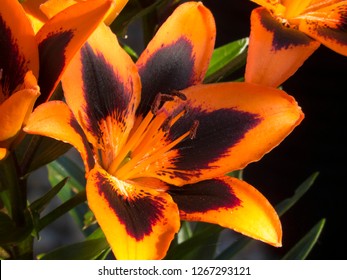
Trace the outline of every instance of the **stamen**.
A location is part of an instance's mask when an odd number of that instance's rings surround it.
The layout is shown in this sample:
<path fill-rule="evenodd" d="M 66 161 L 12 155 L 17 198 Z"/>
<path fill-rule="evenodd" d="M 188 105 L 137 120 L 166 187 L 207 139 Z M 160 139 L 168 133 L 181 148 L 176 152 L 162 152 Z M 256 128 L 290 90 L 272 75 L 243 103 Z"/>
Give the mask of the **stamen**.
<path fill-rule="evenodd" d="M 179 91 L 175 90 L 173 90 L 173 91 L 168 94 L 170 94 L 179 98 L 184 101 L 188 100 L 187 99 L 186 95 L 183 93 Z"/>
<path fill-rule="evenodd" d="M 2 80 L 3 76 L 3 70 L 4 69 L 0 68 L 0 82 Z"/>
<path fill-rule="evenodd" d="M 161 95 L 160 93 L 156 95 L 154 100 L 151 106 L 151 111 L 153 115 L 156 115 L 160 107 L 161 101 Z"/>
<path fill-rule="evenodd" d="M 199 125 L 199 121 L 197 120 L 195 120 L 192 127 L 191 127 L 189 136 L 192 141 L 195 137 L 196 138 L 197 129 Z"/>
<path fill-rule="evenodd" d="M 125 145 L 120 151 L 120 152 L 111 164 L 108 170 L 109 174 L 114 174 L 127 155 L 131 152 L 133 148 L 137 146 L 140 141 L 142 141 L 142 140 L 145 135 L 144 131 L 147 129 L 154 116 L 150 111 L 145 118 L 142 121 L 136 130 L 131 136 Z"/>
<path fill-rule="evenodd" d="M 158 93 L 155 98 L 153 104 L 152 102 L 151 111 L 154 115 L 157 114 L 158 110 L 162 107 L 165 102 L 169 101 L 173 101 L 174 99 L 174 97 L 173 96 L 168 94 Z"/>
<path fill-rule="evenodd" d="M 161 127 L 161 129 L 165 132 L 166 132 L 170 129 L 171 125 L 172 118 L 171 116 L 167 118 L 166 118 Z"/>

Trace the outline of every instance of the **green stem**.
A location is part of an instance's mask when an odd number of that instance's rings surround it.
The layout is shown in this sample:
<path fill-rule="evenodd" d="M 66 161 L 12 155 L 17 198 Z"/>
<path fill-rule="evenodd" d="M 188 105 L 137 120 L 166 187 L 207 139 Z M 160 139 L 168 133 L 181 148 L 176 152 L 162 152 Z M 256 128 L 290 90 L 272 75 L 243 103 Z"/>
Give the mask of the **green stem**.
<path fill-rule="evenodd" d="M 12 153 L 1 163 L 0 168 L 1 188 L 4 192 L 3 197 L 5 205 L 9 214 L 17 226 L 21 227 L 25 225 L 25 220 L 26 198 L 26 180 L 22 179 L 21 176 L 14 153 Z"/>
<path fill-rule="evenodd" d="M 1 198 L 8 214 L 14 222 L 14 232 L 9 232 L 8 234 L 18 237 L 18 240 L 10 244 L 5 246 L 10 254 L 12 259 L 33 259 L 33 238 L 30 233 L 31 231 L 30 221 L 26 220 L 27 206 L 27 182 L 25 178 L 22 178 L 19 166 L 14 152 L 12 152 L 6 159 L 1 162 L 0 167 Z"/>

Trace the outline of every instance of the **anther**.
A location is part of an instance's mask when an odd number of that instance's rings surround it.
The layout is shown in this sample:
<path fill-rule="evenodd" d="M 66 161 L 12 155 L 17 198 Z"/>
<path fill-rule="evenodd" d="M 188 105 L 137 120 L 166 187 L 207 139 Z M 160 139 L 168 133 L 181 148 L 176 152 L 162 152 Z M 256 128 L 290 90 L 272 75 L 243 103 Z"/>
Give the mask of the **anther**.
<path fill-rule="evenodd" d="M 174 90 L 170 92 L 170 94 L 179 98 L 184 101 L 188 99 L 187 98 L 185 94 L 180 91 Z"/>
<path fill-rule="evenodd" d="M 0 68 L 0 82 L 2 80 L 3 76 L 3 70 L 4 69 Z"/>
<path fill-rule="evenodd" d="M 158 93 L 155 98 L 152 104 L 151 108 L 151 112 L 155 115 L 157 114 L 158 110 L 162 107 L 165 102 L 169 101 L 173 101 L 174 99 L 174 97 L 168 94 Z"/>
<path fill-rule="evenodd" d="M 160 93 L 156 95 L 154 100 L 151 106 L 151 112 L 154 114 L 152 115 L 156 115 L 159 109 L 161 101 L 161 95 Z"/>
<path fill-rule="evenodd" d="M 165 132 L 166 132 L 170 129 L 172 120 L 172 117 L 167 117 L 169 118 L 166 118 L 161 127 L 161 129 Z"/>
<path fill-rule="evenodd" d="M 197 120 L 195 120 L 190 130 L 189 137 L 192 141 L 195 137 L 196 138 L 197 129 L 199 125 L 199 121 Z"/>

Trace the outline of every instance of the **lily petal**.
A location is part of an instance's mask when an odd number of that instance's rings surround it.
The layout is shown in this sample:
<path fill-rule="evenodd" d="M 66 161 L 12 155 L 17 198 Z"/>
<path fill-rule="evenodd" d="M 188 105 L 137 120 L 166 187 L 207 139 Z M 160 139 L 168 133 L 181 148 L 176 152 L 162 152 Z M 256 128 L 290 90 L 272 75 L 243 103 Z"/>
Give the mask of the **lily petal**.
<path fill-rule="evenodd" d="M 329 48 L 342 55 L 347 56 L 347 34 L 346 30 L 347 24 L 347 1 L 341 1 L 341 2 L 305 14 L 301 18 L 299 26 L 299 30 L 305 33 L 323 44 Z"/>
<path fill-rule="evenodd" d="M 48 0 L 40 6 L 40 10 L 49 18 L 53 17 L 56 14 L 66 8 L 70 6 L 79 2 L 86 1 L 84 0 Z M 128 0 L 117 0 L 115 5 L 109 11 L 106 15 L 105 18 L 104 22 L 108 25 L 112 23 L 112 22 L 118 15 L 124 7 L 127 4 Z M 41 1 L 43 0 L 38 0 Z"/>
<path fill-rule="evenodd" d="M 139 58 L 137 62 L 143 88 L 141 102 L 137 114 L 144 116 L 149 112 L 150 106 L 158 93 L 169 93 L 174 90 L 180 90 L 202 82 L 208 67 L 209 62 L 213 51 L 216 33 L 214 20 L 210 11 L 200 2 L 189 2 L 179 6 L 161 27 Z"/>
<path fill-rule="evenodd" d="M 150 188 L 143 188 L 128 182 L 121 181 L 109 174 L 101 168 L 94 168 L 87 179 L 87 195 L 88 203 L 105 235 L 117 259 L 160 259 L 164 257 L 174 236 L 178 231 L 180 226 L 179 213 L 177 206 L 169 195 L 164 192 L 160 192 Z"/>
<path fill-rule="evenodd" d="M 156 161 L 151 163 L 143 172 L 141 176 L 155 177 L 174 185 L 181 185 L 215 177 L 221 176 L 230 171 L 244 168 L 248 163 L 259 160 L 263 155 L 278 145 L 303 119 L 303 113 L 293 98 L 282 91 L 274 88 L 266 87 L 245 83 L 224 83 L 193 86 L 181 92 L 188 98 L 186 102 L 180 99 L 165 103 L 163 109 L 174 118 L 178 114 L 182 115 L 170 128 L 167 133 L 167 146 L 189 130 L 191 135 L 178 143 L 170 150 L 161 155 Z"/>
<path fill-rule="evenodd" d="M 95 148 L 99 148 L 108 151 L 110 161 L 118 153 L 125 141 L 133 125 L 135 118 L 135 111 L 140 99 L 141 85 L 139 76 L 135 65 L 131 59 L 119 45 L 116 37 L 108 27 L 102 24 L 90 38 L 71 62 L 62 80 L 63 88 L 67 102 L 71 108 L 87 135 L 89 140 Z M 106 162 L 104 168 L 108 168 Z"/>
<path fill-rule="evenodd" d="M 94 167 L 94 160 L 93 155 L 86 138 L 68 106 L 63 101 L 51 101 L 37 107 L 31 115 L 24 129 L 24 131 L 30 134 L 35 134 L 50 137 L 73 145 L 80 153 L 85 165 L 86 171 L 87 172 Z"/>
<path fill-rule="evenodd" d="M 27 87 L 14 93 L 0 105 L 0 146 L 3 148 L 9 148 L 15 137 L 17 136 L 32 110 L 35 102 L 40 93 L 39 92 L 39 86 L 31 84 L 35 79 L 32 73 L 28 72 L 24 81 L 24 83 Z"/>
<path fill-rule="evenodd" d="M 4 148 L 1 148 L 0 146 L 0 161 L 6 158 L 8 155 L 9 154 L 8 149 Z"/>
<path fill-rule="evenodd" d="M 26 0 L 21 2 L 21 4 L 25 11 L 27 16 L 29 19 L 36 34 L 48 19 L 46 15 L 40 10 L 40 6 L 46 2 L 48 0 Z"/>
<path fill-rule="evenodd" d="M 251 30 L 245 76 L 245 81 L 275 87 L 280 85 L 297 71 L 297 70 L 310 55 L 319 47 L 320 43 L 312 39 L 300 31 L 290 28 L 285 27 L 280 23 L 264 8 L 260 7 L 253 10 L 251 16 Z"/>
<path fill-rule="evenodd" d="M 93 0 L 79 3 L 69 7 L 56 15 L 48 21 L 45 24 L 36 35 L 36 38 L 39 43 L 40 65 L 40 69 L 39 82 L 41 90 L 41 95 L 37 102 L 40 103 L 47 101 L 50 97 L 58 83 L 65 69 L 69 62 L 91 34 L 103 19 L 105 15 L 113 4 L 113 0 Z"/>
<path fill-rule="evenodd" d="M 22 7 L 18 1 L 8 0 L 2 0 L 0 7 L 0 32 L 1 36 L 0 45 L 0 103 L 6 98 L 14 92 L 17 91 L 24 81 L 25 74 L 30 70 L 38 78 L 39 60 L 37 46 L 33 29 Z"/>
<path fill-rule="evenodd" d="M 231 177 L 221 177 L 219 178 L 203 181 L 190 185 L 186 185 L 182 187 L 177 187 L 171 186 L 168 191 L 179 207 L 181 219 L 191 221 L 199 221 L 218 224 L 223 227 L 229 228 L 248 236 L 262 241 L 277 247 L 281 246 L 282 233 L 281 224 L 278 215 L 265 197 L 253 187 L 245 182 Z"/>

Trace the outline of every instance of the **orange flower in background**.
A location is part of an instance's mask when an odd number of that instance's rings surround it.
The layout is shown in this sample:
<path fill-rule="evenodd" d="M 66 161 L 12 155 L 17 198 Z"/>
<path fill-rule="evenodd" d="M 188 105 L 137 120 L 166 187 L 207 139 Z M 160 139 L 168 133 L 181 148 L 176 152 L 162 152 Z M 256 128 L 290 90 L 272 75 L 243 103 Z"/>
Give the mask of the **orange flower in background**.
<path fill-rule="evenodd" d="M 241 180 L 225 176 L 227 172 L 241 169 L 251 162 L 256 161 L 280 143 L 302 120 L 303 114 L 293 98 L 278 89 L 243 83 L 202 84 L 213 50 L 216 32 L 213 16 L 201 2 L 190 2 L 180 5 L 160 28 L 135 65 L 118 43 L 116 37 L 106 25 L 101 25 L 71 62 L 62 80 L 64 93 L 69 107 L 61 101 L 54 101 L 43 104 L 34 111 L 25 129 L 29 133 L 38 134 L 58 139 L 74 145 L 81 154 L 85 164 L 87 181 L 87 200 L 117 259 L 163 259 L 180 225 L 180 220 L 197 221 L 214 223 L 276 246 L 281 246 L 282 231 L 278 216 L 268 201 L 253 187 Z"/>
<path fill-rule="evenodd" d="M 251 15 L 251 31 L 245 77 L 245 81 L 276 87 L 281 84 L 296 72 L 296 71 L 311 54 L 322 44 L 336 52 L 345 56 L 347 55 L 347 1 L 331 0 L 285 0 L 281 1 L 259 0 L 251 0 L 264 7 L 255 8 Z"/>
<path fill-rule="evenodd" d="M 30 0 L 25 0 L 22 5 L 27 15 L 31 22 L 34 29 L 35 33 L 39 30 L 46 21 L 61 11 L 68 7 L 80 2 L 86 2 L 86 0 Z M 123 8 L 127 4 L 128 0 L 117 0 L 114 5 L 110 8 L 106 14 L 104 19 L 105 23 L 109 25 L 118 15 Z M 87 1 L 91 2 L 95 0 L 87 0 Z"/>
<path fill-rule="evenodd" d="M 39 32 L 35 35 L 22 7 L 17 1 L 9 0 L 2 0 L 0 7 L 0 107 L 0 160 L 5 158 L 13 145 L 20 139 L 21 129 L 29 116 L 38 97 L 41 89 L 41 101 L 48 100 L 59 80 L 68 62 L 78 50 L 106 13 L 111 5 L 111 1 L 95 1 L 93 5 L 81 4 L 77 7 L 72 8 L 65 11 L 46 23 Z M 95 17 L 86 24 L 85 21 L 91 14 Z"/>

